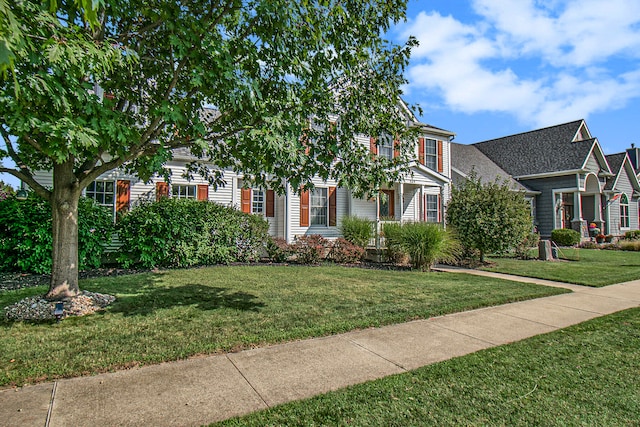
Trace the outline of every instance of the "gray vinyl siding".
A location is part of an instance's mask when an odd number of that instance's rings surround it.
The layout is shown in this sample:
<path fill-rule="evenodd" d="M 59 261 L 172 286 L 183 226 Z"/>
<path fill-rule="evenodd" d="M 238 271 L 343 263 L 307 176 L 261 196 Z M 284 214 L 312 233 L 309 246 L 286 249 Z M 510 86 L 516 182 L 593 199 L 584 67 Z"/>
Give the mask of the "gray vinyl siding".
<path fill-rule="evenodd" d="M 521 180 L 521 183 L 532 190 L 541 192 L 536 197 L 536 217 L 533 222 L 537 225 L 539 233 L 543 237 L 550 237 L 552 231 L 554 227 L 555 208 L 554 203 L 553 191 L 559 189 L 572 188 L 576 188 L 576 174 L 571 175 L 548 178 Z"/>
<path fill-rule="evenodd" d="M 592 153 L 586 163 L 586 169 L 590 171 L 592 171 L 596 173 L 600 171 L 601 169 L 600 165 L 594 154 Z"/>

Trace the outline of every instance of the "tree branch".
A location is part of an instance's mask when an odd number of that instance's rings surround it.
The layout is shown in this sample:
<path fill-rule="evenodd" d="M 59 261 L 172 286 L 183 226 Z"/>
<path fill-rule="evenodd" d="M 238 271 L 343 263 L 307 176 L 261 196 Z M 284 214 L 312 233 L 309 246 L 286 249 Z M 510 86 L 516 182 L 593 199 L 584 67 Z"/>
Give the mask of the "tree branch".
<path fill-rule="evenodd" d="M 45 200 L 50 201 L 51 195 L 51 191 L 47 189 L 37 182 L 30 174 L 26 174 L 21 171 L 9 168 L 0 167 L 0 173 L 6 173 L 15 177 L 19 179 L 25 183 L 37 194 L 45 199 Z"/>

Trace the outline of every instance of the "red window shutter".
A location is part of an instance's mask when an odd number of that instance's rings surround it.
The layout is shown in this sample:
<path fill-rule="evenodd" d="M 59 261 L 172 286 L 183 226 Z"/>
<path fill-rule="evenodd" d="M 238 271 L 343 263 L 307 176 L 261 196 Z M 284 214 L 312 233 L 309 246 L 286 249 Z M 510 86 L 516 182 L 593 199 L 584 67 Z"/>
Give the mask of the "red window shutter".
<path fill-rule="evenodd" d="M 208 190 L 209 186 L 207 185 L 198 185 L 197 192 L 197 199 L 201 201 L 207 201 L 208 199 Z"/>
<path fill-rule="evenodd" d="M 251 213 L 252 191 L 250 188 L 242 188 L 241 191 L 241 211 L 245 213 Z"/>
<path fill-rule="evenodd" d="M 168 183 L 164 182 L 157 182 L 156 185 L 156 199 L 158 202 L 161 198 L 170 196 L 169 195 L 169 187 Z"/>
<path fill-rule="evenodd" d="M 300 194 L 300 226 L 309 227 L 309 191 L 302 191 Z"/>
<path fill-rule="evenodd" d="M 394 150 L 393 157 L 395 158 L 400 156 L 400 141 L 396 140 L 394 140 Z"/>
<path fill-rule="evenodd" d="M 391 217 L 395 217 L 395 191 L 393 190 L 388 190 L 389 198 L 389 214 Z"/>
<path fill-rule="evenodd" d="M 328 187 L 329 210 L 329 226 L 337 226 L 337 194 L 336 187 Z"/>
<path fill-rule="evenodd" d="M 437 164 L 438 172 L 442 173 L 443 171 L 443 141 L 439 140 L 437 142 Z"/>
<path fill-rule="evenodd" d="M 266 211 L 265 213 L 266 217 L 273 217 L 275 216 L 274 212 L 275 198 L 274 190 L 266 190 L 266 205 L 265 209 Z"/>
<path fill-rule="evenodd" d="M 376 144 L 376 138 L 372 137 L 370 139 L 370 149 L 373 154 L 376 155 L 378 154 L 378 148 Z"/>
<path fill-rule="evenodd" d="M 420 164 L 424 165 L 425 163 L 425 139 L 424 137 L 420 137 L 418 143 L 418 160 Z"/>
<path fill-rule="evenodd" d="M 130 196 L 130 180 L 118 180 L 116 184 L 117 189 L 116 206 L 116 213 L 121 211 L 125 212 L 129 210 Z"/>

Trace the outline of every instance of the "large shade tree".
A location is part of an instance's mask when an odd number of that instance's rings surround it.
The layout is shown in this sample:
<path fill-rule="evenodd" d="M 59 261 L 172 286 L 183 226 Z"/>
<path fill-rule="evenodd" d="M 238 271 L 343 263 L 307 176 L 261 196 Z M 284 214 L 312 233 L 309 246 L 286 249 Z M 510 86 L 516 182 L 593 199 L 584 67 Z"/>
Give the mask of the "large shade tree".
<path fill-rule="evenodd" d="M 147 180 L 156 172 L 169 177 L 163 166 L 172 156 L 172 149 L 186 147 L 205 162 L 190 164 L 190 172 L 205 175 L 216 186 L 225 179 L 217 170 L 229 169 L 240 171 L 258 183 L 282 191 L 286 184 L 296 189 L 309 184 L 312 175 L 334 179 L 362 195 L 403 171 L 405 155 L 390 161 L 372 158 L 367 146 L 354 144 L 355 135 L 394 135 L 395 140 L 407 139 L 407 113 L 396 107 L 413 38 L 398 46 L 383 39 L 391 24 L 403 19 L 407 0 L 193 0 L 171 1 L 122 0 L 49 2 L 0 0 L 0 59 L 4 71 L 0 77 L 0 129 L 4 143 L 0 158 L 11 158 L 17 167 L 0 167 L 0 171 L 14 175 L 51 203 L 53 222 L 53 264 L 49 300 L 73 296 L 79 292 L 77 277 L 77 204 L 83 189 L 100 175 L 115 168 L 124 168 Z M 33 178 L 35 170 L 52 170 L 54 188 L 45 188 Z M 88 14 L 83 4 L 93 5 Z M 10 32 L 9 24 L 20 31 Z"/>

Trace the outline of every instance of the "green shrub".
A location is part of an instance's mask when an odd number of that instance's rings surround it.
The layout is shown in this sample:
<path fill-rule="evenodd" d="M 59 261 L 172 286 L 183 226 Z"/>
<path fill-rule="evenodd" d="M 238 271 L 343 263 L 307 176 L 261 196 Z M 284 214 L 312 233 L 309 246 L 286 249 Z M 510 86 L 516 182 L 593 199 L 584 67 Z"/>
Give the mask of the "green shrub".
<path fill-rule="evenodd" d="M 164 198 L 157 202 L 143 202 L 121 218 L 118 224 L 119 237 L 122 244 L 121 253 L 118 259 L 124 266 L 139 265 L 146 268 L 159 267 L 184 267 L 198 265 L 209 265 L 234 262 L 246 262 L 258 260 L 264 247 L 267 238 L 268 224 L 262 217 L 242 213 L 237 210 L 214 203 L 187 199 Z"/>
<path fill-rule="evenodd" d="M 329 245 L 328 241 L 320 235 L 315 235 L 303 236 L 298 238 L 293 246 L 296 257 L 296 262 L 303 264 L 317 264 L 324 258 L 326 249 Z"/>
<path fill-rule="evenodd" d="M 338 238 L 333 243 L 329 252 L 328 258 L 337 263 L 355 263 L 360 262 L 365 253 L 365 249 L 364 248 L 349 241 L 343 238 Z"/>
<path fill-rule="evenodd" d="M 285 239 L 269 237 L 266 243 L 266 249 L 269 259 L 274 262 L 278 263 L 285 262 L 292 253 L 292 249 Z"/>
<path fill-rule="evenodd" d="M 401 223 L 393 222 L 383 224 L 382 234 L 384 238 L 384 245 L 386 249 L 385 254 L 387 261 L 392 263 L 403 264 L 407 262 L 409 258 L 409 256 L 402 244 L 402 228 Z"/>
<path fill-rule="evenodd" d="M 581 242 L 581 236 L 579 232 L 571 229 L 553 229 L 551 235 L 551 239 L 559 246 L 573 246 Z"/>
<path fill-rule="evenodd" d="M 515 250 L 515 254 L 518 258 L 523 259 L 529 259 L 534 258 L 530 255 L 530 251 L 533 247 L 537 249 L 540 239 L 540 235 L 537 233 L 531 232 L 521 243 L 516 246 Z"/>
<path fill-rule="evenodd" d="M 367 219 L 354 216 L 347 216 L 342 219 L 341 230 L 343 235 L 346 240 L 360 247 L 364 248 L 368 245 L 370 240 L 374 237 L 373 222 Z"/>
<path fill-rule="evenodd" d="M 635 240 L 640 239 L 640 230 L 629 230 L 631 231 L 626 231 L 625 234 L 624 238 L 627 240 Z"/>
<path fill-rule="evenodd" d="M 459 252 L 459 245 L 456 239 L 446 230 L 441 225 L 437 224 L 421 222 L 397 224 L 385 224 L 384 229 L 387 247 L 387 249 L 391 248 L 391 253 L 405 254 L 409 256 L 413 268 L 420 269 L 423 271 L 428 271 L 436 261 L 455 261 Z"/>
<path fill-rule="evenodd" d="M 52 265 L 52 224 L 51 209 L 48 202 L 34 193 L 30 193 L 27 200 L 19 201 L 14 197 L 9 197 L 4 200 L 0 201 L 0 271 L 15 271 L 44 274 L 50 273 Z M 110 212 L 104 208 L 96 204 L 94 200 L 81 197 L 79 201 L 78 210 L 78 255 L 79 269 L 96 268 L 100 266 L 105 246 L 110 240 L 113 229 L 113 220 Z"/>

